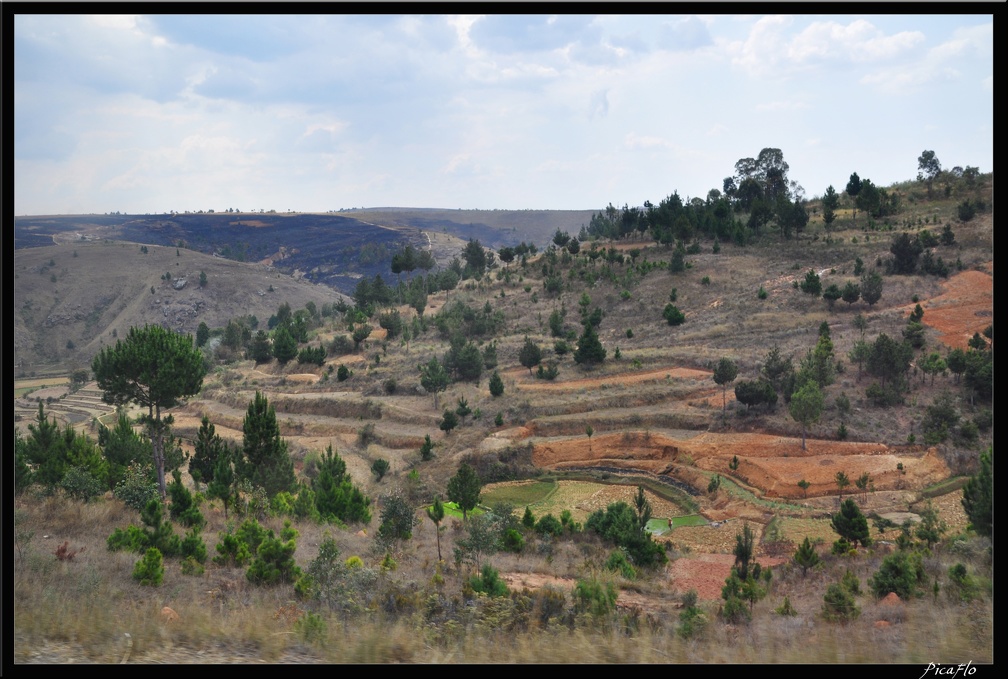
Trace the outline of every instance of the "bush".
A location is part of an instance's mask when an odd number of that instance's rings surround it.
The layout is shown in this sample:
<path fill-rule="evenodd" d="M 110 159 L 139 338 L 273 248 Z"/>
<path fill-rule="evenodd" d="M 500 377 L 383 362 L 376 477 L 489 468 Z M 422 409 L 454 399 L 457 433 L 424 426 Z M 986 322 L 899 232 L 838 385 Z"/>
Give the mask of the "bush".
<path fill-rule="evenodd" d="M 329 355 L 334 356 L 340 356 L 352 353 L 354 346 L 353 342 L 350 337 L 344 334 L 341 334 L 334 337 L 329 344 L 327 348 Z"/>
<path fill-rule="evenodd" d="M 685 319 L 685 314 L 674 305 L 670 303 L 665 306 L 663 313 L 663 318 L 672 326 L 677 326 L 683 323 Z"/>
<path fill-rule="evenodd" d="M 832 622 L 848 622 L 860 616 L 860 610 L 856 605 L 853 593 L 841 584 L 833 583 L 828 588 L 823 600 L 822 614 L 825 619 Z"/>
<path fill-rule="evenodd" d="M 490 597 L 505 597 L 509 595 L 509 590 L 505 582 L 500 579 L 498 571 L 488 564 L 484 564 L 479 576 L 473 576 L 468 583 L 474 592 L 485 594 Z"/>
<path fill-rule="evenodd" d="M 902 599 L 907 599 L 919 595 L 921 591 L 920 585 L 924 582 L 925 577 L 921 555 L 915 552 L 902 550 L 885 557 L 878 571 L 868 581 L 869 587 L 876 598 L 882 598 L 892 591 Z"/>
<path fill-rule="evenodd" d="M 132 576 L 136 580 L 142 585 L 153 586 L 157 587 L 162 584 L 164 574 L 163 559 L 161 552 L 157 548 L 151 547 L 146 552 L 143 558 L 138 561 L 134 568 Z"/>
<path fill-rule="evenodd" d="M 507 552 L 520 553 L 523 551 L 525 542 L 524 538 L 520 532 L 514 528 L 509 528 L 504 533 L 501 539 L 502 549 Z"/>
<path fill-rule="evenodd" d="M 980 598 L 980 589 L 974 580 L 968 573 L 964 564 L 959 562 L 952 566 L 948 570 L 949 585 L 948 590 L 950 594 L 963 602 L 967 602 Z"/>
<path fill-rule="evenodd" d="M 181 571 L 183 575 L 200 576 L 205 573 L 205 569 L 203 565 L 192 556 L 188 556 L 183 560 L 181 567 Z"/>
<path fill-rule="evenodd" d="M 199 534 L 198 528 L 193 527 L 181 541 L 179 555 L 186 559 L 191 559 L 201 564 L 206 562 L 207 555 L 207 549 L 205 543 Z"/>
<path fill-rule="evenodd" d="M 563 526 L 559 520 L 551 514 L 546 514 L 539 519 L 535 525 L 535 532 L 541 536 L 551 535 L 557 537 L 563 534 Z"/>
<path fill-rule="evenodd" d="M 299 364 L 311 363 L 320 366 L 324 364 L 327 352 L 325 348 L 321 346 L 315 347 L 307 347 L 300 350 L 297 355 L 297 360 Z"/>
<path fill-rule="evenodd" d="M 622 550 L 616 550 L 611 553 L 606 562 L 605 566 L 607 570 L 617 572 L 625 578 L 629 580 L 636 578 L 636 571 L 627 559 L 626 553 Z"/>
<path fill-rule="evenodd" d="M 680 638 L 685 639 L 695 638 L 701 636 L 707 627 L 708 619 L 702 610 L 695 605 L 684 605 L 684 609 L 680 614 L 680 624 L 676 631 Z M 691 590 L 695 594 L 695 591 Z"/>
<path fill-rule="evenodd" d="M 388 471 L 390 467 L 390 463 L 386 460 L 382 458 L 376 458 L 372 464 L 371 470 L 376 476 L 376 480 L 380 482 Z"/>
<path fill-rule="evenodd" d="M 74 466 L 67 469 L 61 482 L 61 487 L 72 497 L 83 502 L 89 502 L 100 495 L 103 491 L 102 483 L 92 475 L 86 467 L 80 466 Z"/>
<path fill-rule="evenodd" d="M 618 592 L 613 582 L 601 582 L 596 576 L 589 579 L 578 579 L 572 594 L 574 599 L 576 613 L 588 613 L 597 617 L 603 617 L 615 610 Z"/>
<path fill-rule="evenodd" d="M 800 288 L 802 292 L 810 295 L 819 296 L 822 291 L 822 285 L 819 275 L 813 270 L 809 270 L 806 274 L 804 279 L 800 284 Z"/>
<path fill-rule="evenodd" d="M 149 545 L 149 539 L 142 529 L 134 525 L 130 525 L 126 529 L 116 528 L 106 541 L 108 551 L 126 551 L 138 553 L 142 553 Z"/>
<path fill-rule="evenodd" d="M 284 542 L 274 537 L 270 530 L 268 535 L 263 539 L 249 568 L 245 574 L 250 583 L 261 585 L 274 585 L 283 582 L 295 582 L 302 574 L 301 570 L 296 564 L 293 557 L 296 547 L 294 539 Z"/>
<path fill-rule="evenodd" d="M 343 364 L 339 364 L 337 371 L 337 380 L 341 382 L 347 380 L 353 373 Z"/>

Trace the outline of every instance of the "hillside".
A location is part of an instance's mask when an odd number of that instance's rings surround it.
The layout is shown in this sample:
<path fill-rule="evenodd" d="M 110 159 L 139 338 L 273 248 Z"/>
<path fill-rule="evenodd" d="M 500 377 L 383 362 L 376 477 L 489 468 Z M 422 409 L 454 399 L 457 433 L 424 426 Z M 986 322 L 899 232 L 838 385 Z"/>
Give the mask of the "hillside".
<path fill-rule="evenodd" d="M 308 345 L 328 348 L 323 365 L 227 358 L 208 344 L 209 371 L 200 393 L 172 411 L 175 430 L 189 451 L 205 415 L 224 439 L 240 443 L 248 405 L 258 391 L 267 395 L 300 479 L 310 480 L 327 445 L 340 453 L 353 480 L 378 504 L 369 524 L 344 528 L 299 522 L 298 563 L 307 568 L 330 530 L 344 555 L 360 555 L 370 569 L 383 562 L 376 509 L 394 493 L 405 497 L 423 522 L 395 553 L 400 570 L 380 581 L 384 598 L 372 605 L 403 625 L 410 615 L 428 616 L 425 629 L 448 629 L 465 615 L 454 597 L 468 597 L 466 569 L 437 561 L 434 532 L 423 510 L 465 460 L 474 465 L 488 494 L 503 492 L 488 484 L 538 481 L 556 486 L 548 497 L 529 500 L 537 513 L 568 511 L 576 523 L 642 485 L 660 518 L 691 516 L 699 521 L 657 537 L 672 563 L 635 581 L 620 580 L 621 618 L 661 634 L 676 628 L 683 595 L 694 589 L 710 618 L 715 620 L 739 525 L 755 528 L 755 556 L 778 573 L 769 598 L 755 606 L 767 643 L 726 641 L 737 627 L 719 624 L 699 646 L 676 645 L 680 661 L 907 661 L 930 649 L 921 630 L 942 622 L 942 659 L 965 649 L 973 658 L 990 658 L 990 605 L 910 601 L 896 615 L 878 601 L 863 601 L 864 617 L 847 627 L 838 648 L 820 641 L 832 632 L 818 616 L 826 587 L 850 565 L 864 581 L 890 550 L 903 519 L 919 520 L 933 499 L 951 536 L 966 531 L 961 488 L 993 436 L 991 402 L 969 390 L 958 374 L 923 372 L 928 352 L 944 356 L 993 324 L 993 216 L 988 211 L 961 222 L 951 200 L 913 201 L 888 224 L 868 225 L 845 210 L 828 234 L 817 216 L 789 239 L 771 230 L 745 244 L 699 237 L 690 243 L 681 270 L 672 271 L 678 247 L 635 234 L 617 241 L 584 242 L 578 252 L 553 248 L 522 261 L 496 263 L 485 275 L 428 295 L 420 313 L 405 302 L 354 318 L 351 312 L 312 315 Z M 295 310 L 335 302 L 337 293 L 261 265 L 241 264 L 176 248 L 93 242 L 17 250 L 15 287 L 24 335 L 57 356 L 61 338 L 96 327 L 81 356 L 142 318 L 209 325 L 217 337 L 227 320 L 254 312 L 262 326 L 285 300 Z M 573 583 L 602 568 L 610 549 L 585 535 L 553 540 L 529 532 L 525 553 L 493 555 L 493 563 L 513 587 L 559 587 L 574 602 Z M 748 407 L 735 399 L 734 386 L 758 379 L 773 347 L 798 368 L 827 331 L 831 350 L 822 413 L 803 429 L 784 402 Z M 922 310 L 922 349 L 914 349 L 902 402 L 881 407 L 867 391 L 875 379 L 850 357 L 859 340 L 902 336 L 918 303 Z M 181 581 L 187 594 L 172 602 L 190 619 L 204 608 L 253 600 L 278 621 L 288 600 L 283 593 L 260 594 L 236 568 L 211 567 L 205 576 Z M 850 559 L 828 555 L 835 534 L 829 520 L 839 503 L 838 475 L 871 481 L 870 488 L 845 490 L 876 523 L 878 551 L 861 549 Z M 56 417 L 94 435 L 94 417 L 108 414 L 93 383 L 74 393 L 59 385 L 17 399 L 23 429 L 41 398 Z M 886 272 L 895 236 L 940 232 L 947 223 L 955 238 L 929 247 L 929 256 L 949 264 L 947 274 Z M 478 379 L 457 379 L 437 395 L 423 390 L 418 367 L 471 345 L 480 352 Z M 856 281 L 858 263 L 885 274 L 879 301 L 828 302 L 800 289 L 811 273 L 826 287 Z M 63 288 L 124 290 L 89 321 L 70 314 L 84 299 L 56 307 L 72 320 L 44 325 L 41 311 Z M 957 422 L 944 442 L 924 443 L 926 410 L 949 394 Z M 809 579 L 788 564 L 794 545 L 811 535 L 827 565 Z M 591 366 L 573 359 L 593 315 L 605 358 Z M 207 502 L 208 544 L 228 528 L 219 504 Z M 449 555 L 467 534 L 457 519 L 436 544 Z M 443 257 L 461 256 L 463 242 L 428 230 Z M 721 358 L 735 362 L 738 376 L 724 388 L 712 379 Z M 447 432 L 440 426 L 444 413 L 464 403 L 473 411 Z M 281 645 L 276 656 L 299 662 L 316 656 L 316 650 Z M 786 595 L 800 611 L 792 626 L 773 612 Z M 189 282 L 180 292 L 162 278 L 174 262 Z M 539 365 L 524 366 L 520 357 L 527 340 L 542 349 Z M 392 311 L 410 328 L 409 338 L 387 334 Z M 986 568 L 980 544 L 962 558 L 978 573 Z M 347 338 L 350 325 L 371 328 L 356 351 Z M 681 325 L 667 323 L 664 310 L 672 303 L 684 314 Z M 929 577 L 942 579 L 950 564 L 929 561 Z M 402 642 L 403 659 L 418 660 L 424 651 Z M 487 383 L 496 370 L 504 392 L 493 397 Z M 653 661 L 622 648 L 609 658 Z M 419 454 L 426 435 L 436 444 L 431 460 Z M 378 458 L 390 462 L 381 480 L 370 470 Z M 118 268 L 114 277 L 101 270 L 112 251 Z M 200 269 L 208 273 L 206 290 L 192 289 Z M 439 636 L 434 647 L 443 650 L 456 642 Z M 531 657 L 546 658 L 541 639 Z M 130 566 L 128 554 L 117 561 L 120 572 Z M 211 318 L 212 298 L 222 306 Z M 255 632 L 268 639 L 273 626 Z M 282 517 L 268 518 L 278 531 Z"/>
<path fill-rule="evenodd" d="M 159 323 L 179 332 L 194 334 L 202 321 L 212 328 L 223 327 L 231 317 L 253 314 L 264 324 L 284 301 L 302 306 L 310 301 L 320 307 L 344 297 L 334 289 L 281 273 L 273 265 L 242 263 L 181 248 L 148 245 L 146 254 L 138 243 L 92 240 L 14 250 L 14 354 L 16 375 L 29 376 L 88 367 L 100 348 L 114 343 L 132 327 Z M 207 286 L 200 288 L 200 273 L 206 273 Z"/>

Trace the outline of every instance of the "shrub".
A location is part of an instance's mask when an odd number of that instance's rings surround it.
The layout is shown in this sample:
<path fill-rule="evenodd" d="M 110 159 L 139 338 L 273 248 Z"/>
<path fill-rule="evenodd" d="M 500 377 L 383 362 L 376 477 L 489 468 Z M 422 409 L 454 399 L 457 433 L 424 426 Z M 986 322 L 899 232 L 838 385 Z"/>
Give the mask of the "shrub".
<path fill-rule="evenodd" d="M 684 601 L 684 609 L 680 614 L 680 623 L 676 631 L 680 638 L 685 639 L 695 638 L 701 636 L 707 627 L 708 619 L 702 610 L 696 606 L 694 601 L 694 605 L 686 605 Z M 695 590 L 690 590 L 695 597 Z"/>
<path fill-rule="evenodd" d="M 207 549 L 205 543 L 199 534 L 198 528 L 193 527 L 180 542 L 180 550 L 179 555 L 186 559 L 192 559 L 201 564 L 205 562 L 207 557 Z"/>
<path fill-rule="evenodd" d="M 504 384 L 502 379 L 497 371 L 494 371 L 489 381 L 489 389 L 492 396 L 497 397 L 501 396 L 504 392 Z"/>
<path fill-rule="evenodd" d="M 535 525 L 535 519 L 533 514 L 528 506 L 526 506 L 524 514 L 522 518 L 521 522 L 524 527 L 529 530 L 534 529 Z"/>
<path fill-rule="evenodd" d="M 505 582 L 500 579 L 498 571 L 488 564 L 483 564 L 480 575 L 474 576 L 470 579 L 469 584 L 474 592 L 485 594 L 490 597 L 505 597 L 509 595 L 509 590 Z"/>
<path fill-rule="evenodd" d="M 523 551 L 525 542 L 524 538 L 520 532 L 514 528 L 509 528 L 504 533 L 501 539 L 502 549 L 507 552 L 520 553 Z"/>
<path fill-rule="evenodd" d="M 790 601 L 788 596 L 785 596 L 783 603 L 774 611 L 779 615 L 787 617 L 791 617 L 797 615 L 797 613 Z"/>
<path fill-rule="evenodd" d="M 61 487 L 72 497 L 83 502 L 89 502 L 101 494 L 103 490 L 102 483 L 91 474 L 87 467 L 81 466 L 72 466 L 67 469 L 61 481 Z"/>
<path fill-rule="evenodd" d="M 563 526 L 559 520 L 551 514 L 546 514 L 539 519 L 535 525 L 535 532 L 541 536 L 551 535 L 557 537 L 563 534 Z"/>
<path fill-rule="evenodd" d="M 188 556 L 183 561 L 181 567 L 181 571 L 183 575 L 200 576 L 205 573 L 205 568 L 197 559 L 192 556 Z"/>
<path fill-rule="evenodd" d="M 618 592 L 614 584 L 609 581 L 603 582 L 594 576 L 588 579 L 579 579 L 576 584 L 572 593 L 577 613 L 588 613 L 597 617 L 603 617 L 609 614 L 615 609 Z"/>
<path fill-rule="evenodd" d="M 388 471 L 390 467 L 390 463 L 386 460 L 382 458 L 376 458 L 371 467 L 371 471 L 376 475 L 376 480 L 380 482 Z"/>
<path fill-rule="evenodd" d="M 354 348 L 354 344 L 350 337 L 344 334 L 341 334 L 334 337 L 329 344 L 327 348 L 329 355 L 334 356 L 340 356 L 348 354 L 352 352 Z"/>
<path fill-rule="evenodd" d="M 611 553 L 606 562 L 606 569 L 620 574 L 626 579 L 631 580 L 636 577 L 636 571 L 627 559 L 626 553 L 622 550 L 616 550 Z"/>
<path fill-rule="evenodd" d="M 149 545 L 149 539 L 142 529 L 134 525 L 130 525 L 126 529 L 116 528 L 106 541 L 106 546 L 109 551 L 128 551 L 138 553 L 142 553 Z"/>
<path fill-rule="evenodd" d="M 964 564 L 960 562 L 948 568 L 949 585 L 948 590 L 950 594 L 963 602 L 968 602 L 980 597 L 980 589 L 974 579 L 968 573 Z"/>
<path fill-rule="evenodd" d="M 674 305 L 670 303 L 665 306 L 663 313 L 663 318 L 672 326 L 677 326 L 683 323 L 685 319 L 685 314 Z"/>
<path fill-rule="evenodd" d="M 146 552 L 143 558 L 138 561 L 134 568 L 132 576 L 136 580 L 142 585 L 153 586 L 157 587 L 162 584 L 164 574 L 163 559 L 161 552 L 156 547 L 151 547 Z"/>
<path fill-rule="evenodd" d="M 768 294 L 764 287 L 761 285 L 757 294 L 759 299 L 763 300 L 767 299 L 768 295 Z"/>
<path fill-rule="evenodd" d="M 925 578 L 921 554 L 906 550 L 901 550 L 885 557 L 878 571 L 868 581 L 869 587 L 876 598 L 882 598 L 892 591 L 902 599 L 907 599 L 920 594 L 920 586 Z"/>
<path fill-rule="evenodd" d="M 848 622 L 860 616 L 860 610 L 856 605 L 853 593 L 841 584 L 834 583 L 829 585 L 823 600 L 822 614 L 825 619 L 832 622 Z"/>
<path fill-rule="evenodd" d="M 810 295 L 819 296 L 822 291 L 822 285 L 819 275 L 813 270 L 809 270 L 806 274 L 804 279 L 800 284 L 800 288 L 802 292 Z"/>
<path fill-rule="evenodd" d="M 246 577 L 251 583 L 259 585 L 274 585 L 283 582 L 295 582 L 302 574 L 301 570 L 296 564 L 293 557 L 296 546 L 294 539 L 284 542 L 274 537 L 273 532 L 269 531 L 268 535 L 263 540 L 256 551 L 255 557 L 246 573 Z"/>
<path fill-rule="evenodd" d="M 294 628 L 304 642 L 311 643 L 317 643 L 322 641 L 326 638 L 327 632 L 327 625 L 324 619 L 319 615 L 311 612 L 307 612 L 295 621 Z"/>
<path fill-rule="evenodd" d="M 341 382 L 347 380 L 353 373 L 343 364 L 339 364 L 337 371 L 337 380 Z"/>

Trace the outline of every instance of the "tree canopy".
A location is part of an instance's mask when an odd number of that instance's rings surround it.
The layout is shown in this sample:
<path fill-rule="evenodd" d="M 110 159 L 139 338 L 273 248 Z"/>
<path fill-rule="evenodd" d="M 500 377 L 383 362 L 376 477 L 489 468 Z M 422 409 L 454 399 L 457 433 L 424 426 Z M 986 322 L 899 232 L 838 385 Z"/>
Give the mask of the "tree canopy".
<path fill-rule="evenodd" d="M 738 371 L 738 367 L 736 363 L 727 357 L 721 357 L 713 372 L 713 378 L 716 384 L 722 387 L 723 395 L 723 414 L 726 410 L 726 394 L 727 386 L 737 377 Z"/>
<path fill-rule="evenodd" d="M 447 495 L 449 500 L 456 503 L 463 512 L 463 521 L 467 520 L 468 512 L 475 508 L 480 501 L 482 482 L 473 467 L 464 461 L 456 473 L 449 481 L 447 487 Z"/>
<path fill-rule="evenodd" d="M 832 516 L 831 525 L 841 538 L 845 539 L 856 547 L 858 543 L 866 546 L 871 543 L 868 522 L 853 498 L 847 498 L 841 505 L 840 511 Z"/>
<path fill-rule="evenodd" d="M 270 405 L 265 395 L 257 390 L 253 401 L 249 404 L 243 425 L 243 461 L 240 467 L 240 476 L 248 480 L 255 486 L 262 486 L 266 491 L 271 498 L 281 491 L 293 491 L 296 486 L 293 462 L 289 455 L 286 442 L 281 438 L 274 407 Z"/>
<path fill-rule="evenodd" d="M 205 373 L 201 352 L 193 346 L 193 338 L 155 325 L 131 328 L 125 339 L 118 340 L 114 346 L 103 348 L 92 362 L 92 369 L 105 402 L 119 407 L 132 402 L 147 408 L 148 413 L 145 419 L 152 445 L 152 453 L 158 476 L 158 484 L 162 499 L 166 496 L 164 465 L 165 428 L 172 422 L 162 420 L 162 410 L 174 407 L 183 399 L 200 391 Z"/>

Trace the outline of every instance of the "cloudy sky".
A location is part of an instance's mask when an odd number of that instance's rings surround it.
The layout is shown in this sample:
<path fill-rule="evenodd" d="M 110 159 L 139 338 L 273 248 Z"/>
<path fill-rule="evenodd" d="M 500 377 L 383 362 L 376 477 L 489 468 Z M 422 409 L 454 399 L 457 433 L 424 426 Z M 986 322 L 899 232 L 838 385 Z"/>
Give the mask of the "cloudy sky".
<path fill-rule="evenodd" d="M 944 168 L 970 165 L 993 171 L 993 15 L 614 16 L 550 15 L 286 15 L 14 16 L 14 213 L 156 212 L 213 209 L 323 211 L 341 208 L 391 206 L 494 209 L 594 209 L 659 201 L 676 190 L 682 197 L 703 197 L 733 173 L 736 160 L 778 147 L 809 198 L 833 185 L 841 191 L 852 171 L 880 185 L 915 178 L 920 151 L 934 149 Z"/>

